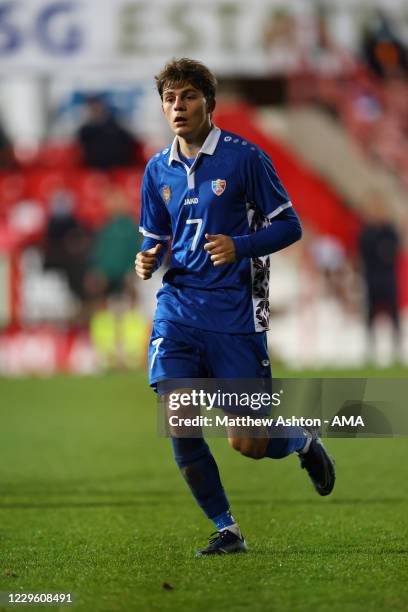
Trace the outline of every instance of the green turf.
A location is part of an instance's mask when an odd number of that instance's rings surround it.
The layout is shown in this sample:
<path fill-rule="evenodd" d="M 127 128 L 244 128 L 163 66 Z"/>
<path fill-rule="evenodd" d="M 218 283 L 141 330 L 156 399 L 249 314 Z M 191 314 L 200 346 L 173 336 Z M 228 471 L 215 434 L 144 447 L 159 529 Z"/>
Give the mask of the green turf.
<path fill-rule="evenodd" d="M 194 549 L 203 544 L 212 527 L 196 507 L 174 465 L 168 440 L 157 438 L 154 399 L 143 376 L 113 374 L 103 377 L 0 381 L 0 591 L 75 592 L 77 611 L 239 611 L 314 612 L 408 610 L 408 495 L 406 481 L 407 439 L 349 440 L 332 439 L 327 442 L 337 461 L 338 481 L 334 494 L 325 500 L 318 497 L 294 456 L 281 461 L 251 461 L 231 451 L 224 439 L 211 442 L 233 507 L 247 538 L 251 553 L 234 557 L 193 559 Z"/>

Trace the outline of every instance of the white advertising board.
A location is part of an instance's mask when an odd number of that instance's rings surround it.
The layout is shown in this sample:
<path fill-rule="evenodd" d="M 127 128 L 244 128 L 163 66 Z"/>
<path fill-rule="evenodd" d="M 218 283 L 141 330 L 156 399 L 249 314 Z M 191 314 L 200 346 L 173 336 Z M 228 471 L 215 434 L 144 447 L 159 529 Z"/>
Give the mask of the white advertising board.
<path fill-rule="evenodd" d="M 220 74 L 243 73 L 262 74 L 273 71 L 276 66 L 276 57 L 284 56 L 295 64 L 316 44 L 316 3 L 308 0 L 190 0 L 0 0 L 0 73 L 37 72 L 54 74 L 61 71 L 96 70 L 120 70 L 133 71 L 139 77 L 150 75 L 172 56 L 189 56 L 202 59 Z M 408 26 L 408 13 L 405 0 L 326 0 L 323 4 L 327 9 L 327 25 L 334 42 L 346 48 L 356 49 L 361 28 L 376 6 L 383 5 L 394 19 L 404 36 Z M 283 11 L 290 18 L 282 18 Z"/>

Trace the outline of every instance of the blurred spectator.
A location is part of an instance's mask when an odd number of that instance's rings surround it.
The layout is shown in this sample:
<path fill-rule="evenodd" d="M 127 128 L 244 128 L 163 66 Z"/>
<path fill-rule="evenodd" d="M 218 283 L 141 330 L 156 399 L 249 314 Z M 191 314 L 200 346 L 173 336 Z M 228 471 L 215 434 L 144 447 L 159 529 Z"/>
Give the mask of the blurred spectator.
<path fill-rule="evenodd" d="M 362 45 L 362 53 L 363 57 L 373 72 L 379 76 L 384 78 L 393 77 L 408 73 L 408 63 L 407 50 L 397 34 L 391 21 L 381 10 L 377 10 L 373 22 L 369 25 L 363 33 Z"/>
<path fill-rule="evenodd" d="M 77 297 L 82 300 L 84 296 L 83 286 L 84 282 L 84 272 L 88 256 L 91 238 L 90 233 L 78 220 L 74 214 L 74 196 L 69 190 L 59 189 L 52 194 L 49 204 L 49 217 L 45 235 L 44 252 L 44 269 L 57 269 L 63 271 L 67 278 L 70 288 Z"/>
<path fill-rule="evenodd" d="M 107 193 L 105 204 L 109 218 L 107 222 L 97 231 L 92 242 L 88 268 L 85 283 L 87 295 L 92 299 L 102 301 L 110 294 L 133 293 L 134 273 L 134 261 L 136 253 L 140 245 L 140 235 L 137 224 L 130 212 L 130 205 L 127 196 L 119 186 L 112 186 Z"/>
<path fill-rule="evenodd" d="M 107 193 L 105 204 L 109 219 L 96 233 L 93 239 L 85 282 L 86 293 L 90 301 L 91 310 L 90 325 L 90 336 L 102 367 L 106 369 L 119 368 L 137 368 L 145 365 L 145 355 L 149 334 L 147 318 L 137 309 L 136 300 L 134 264 L 135 256 L 140 246 L 140 235 L 137 224 L 130 212 L 130 203 L 123 190 L 117 186 L 112 186 Z"/>
<path fill-rule="evenodd" d="M 341 115 L 351 133 L 357 138 L 366 150 L 368 150 L 372 141 L 372 137 L 373 131 L 382 119 L 385 111 L 378 87 L 375 86 L 370 75 L 364 71 L 359 71 L 351 81 L 343 84 L 343 91 L 337 91 L 336 103 L 340 106 Z"/>
<path fill-rule="evenodd" d="M 349 298 L 346 285 L 347 260 L 344 248 L 340 241 L 336 237 L 329 235 L 318 235 L 313 240 L 310 249 L 313 260 L 317 268 L 321 274 L 328 294 L 341 301 L 344 307 L 349 307 Z"/>
<path fill-rule="evenodd" d="M 406 112 L 406 102 L 408 95 L 408 81 L 400 76 L 390 77 L 385 81 L 381 81 L 366 70 L 360 68 L 354 72 L 353 78 L 321 78 L 317 80 L 317 85 L 314 90 L 314 100 L 318 102 L 321 107 L 329 111 L 331 115 L 342 120 L 344 126 L 359 143 L 365 153 L 394 173 L 397 178 L 408 184 L 408 116 Z"/>
<path fill-rule="evenodd" d="M 294 14 L 288 9 L 277 9 L 266 24 L 263 34 L 263 45 L 267 51 L 268 59 L 268 68 L 270 72 L 281 74 L 293 73 L 300 69 L 304 62 L 303 54 L 299 38 L 299 34 Z"/>
<path fill-rule="evenodd" d="M 315 33 L 314 40 L 307 45 L 307 57 L 308 67 L 322 77 L 327 76 L 333 77 L 337 75 L 346 74 L 355 68 L 355 61 L 353 57 L 334 42 L 333 38 L 330 33 L 329 24 L 329 14 L 327 8 L 321 4 L 317 4 L 314 20 L 314 25 Z"/>
<path fill-rule="evenodd" d="M 15 169 L 17 165 L 14 153 L 12 144 L 0 122 L 0 171 L 5 170 Z"/>
<path fill-rule="evenodd" d="M 84 165 L 93 168 L 105 171 L 120 167 L 128 167 L 141 162 L 141 147 L 134 136 L 118 122 L 102 98 L 91 96 L 86 99 L 88 115 L 87 119 L 77 132 L 77 139 L 80 146 Z"/>
<path fill-rule="evenodd" d="M 112 298 L 108 301 L 107 307 L 94 312 L 90 322 L 90 337 L 94 348 L 97 354 L 100 365 L 105 369 L 137 369 L 146 367 L 147 349 L 151 330 L 147 320 L 140 310 L 136 308 L 134 302 L 127 300 Z"/>
<path fill-rule="evenodd" d="M 393 325 L 394 337 L 394 352 L 397 359 L 401 353 L 401 339 L 400 320 L 398 306 L 398 292 L 397 261 L 400 243 L 398 233 L 390 221 L 384 202 L 379 194 L 374 194 L 366 209 L 366 217 L 359 238 L 359 249 L 366 292 L 366 322 L 369 335 L 369 355 L 373 355 L 373 335 L 375 318 L 378 313 L 385 312 L 390 316 Z"/>

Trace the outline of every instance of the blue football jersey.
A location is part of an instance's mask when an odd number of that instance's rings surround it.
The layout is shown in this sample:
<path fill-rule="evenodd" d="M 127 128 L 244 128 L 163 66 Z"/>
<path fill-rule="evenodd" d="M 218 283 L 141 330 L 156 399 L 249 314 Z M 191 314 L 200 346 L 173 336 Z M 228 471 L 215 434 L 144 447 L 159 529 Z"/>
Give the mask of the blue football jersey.
<path fill-rule="evenodd" d="M 233 237 L 242 236 L 266 228 L 273 218 L 292 205 L 267 154 L 253 144 L 236 135 L 213 126 L 194 162 L 189 166 L 179 157 L 177 136 L 169 147 L 156 154 L 148 163 L 143 180 L 140 230 L 145 237 L 163 241 L 171 238 L 171 252 L 169 268 L 163 279 L 163 286 L 159 293 L 155 320 L 171 320 L 202 329 L 232 333 L 264 332 L 269 327 L 269 256 L 242 259 L 232 264 L 214 266 L 205 248 L 205 234 L 223 234 Z"/>

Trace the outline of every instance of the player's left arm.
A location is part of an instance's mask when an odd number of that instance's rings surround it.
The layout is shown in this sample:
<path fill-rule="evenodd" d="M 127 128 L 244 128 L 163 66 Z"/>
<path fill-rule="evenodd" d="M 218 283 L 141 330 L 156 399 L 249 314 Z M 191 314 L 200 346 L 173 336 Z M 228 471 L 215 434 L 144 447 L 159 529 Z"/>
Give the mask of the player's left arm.
<path fill-rule="evenodd" d="M 301 238 L 302 232 L 300 220 L 293 207 L 288 195 L 279 178 L 269 156 L 257 148 L 252 148 L 245 157 L 241 169 L 241 179 L 244 186 L 247 202 L 254 202 L 256 206 L 270 222 L 269 226 L 262 230 L 245 235 L 232 237 L 220 234 L 214 235 L 206 234 L 207 244 L 203 247 L 209 252 L 213 265 L 221 265 L 227 263 L 232 263 L 245 257 L 258 257 L 274 253 L 287 247 Z"/>
<path fill-rule="evenodd" d="M 234 237 L 233 240 L 236 252 L 237 260 L 246 257 L 259 257 L 279 251 L 289 246 L 302 238 L 302 227 L 298 216 L 292 206 L 290 206 L 281 212 L 271 220 L 269 227 L 247 235 Z"/>
<path fill-rule="evenodd" d="M 232 237 L 220 234 L 214 235 L 206 234 L 205 237 L 208 241 L 203 248 L 209 252 L 211 260 L 215 266 L 227 263 L 232 263 L 245 257 L 259 257 L 273 253 L 283 249 L 289 246 L 301 238 L 302 234 L 302 230 L 299 218 L 293 208 L 293 207 L 286 209 L 273 219 L 269 227 L 254 233 L 242 236 Z"/>

